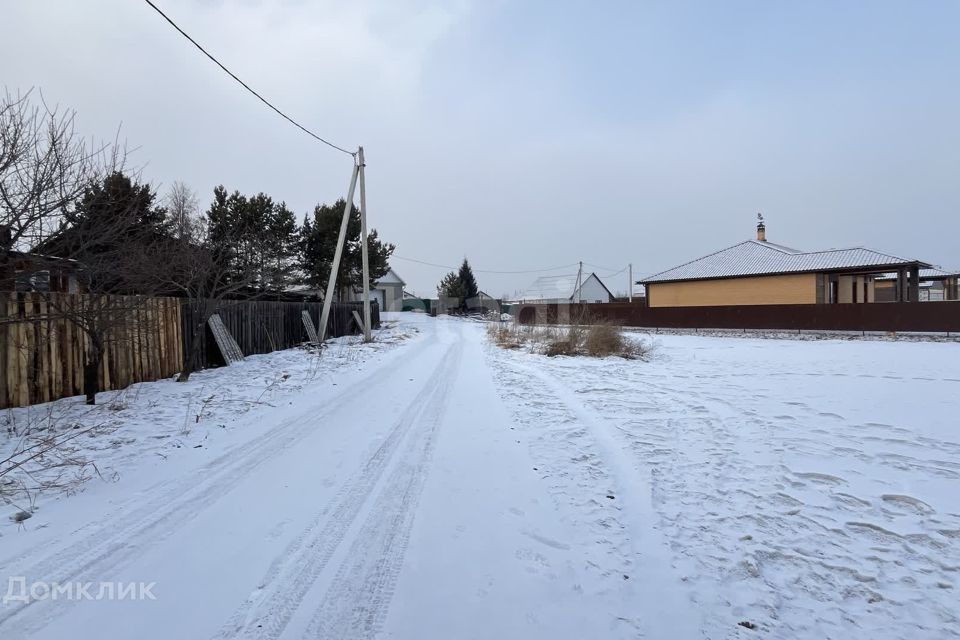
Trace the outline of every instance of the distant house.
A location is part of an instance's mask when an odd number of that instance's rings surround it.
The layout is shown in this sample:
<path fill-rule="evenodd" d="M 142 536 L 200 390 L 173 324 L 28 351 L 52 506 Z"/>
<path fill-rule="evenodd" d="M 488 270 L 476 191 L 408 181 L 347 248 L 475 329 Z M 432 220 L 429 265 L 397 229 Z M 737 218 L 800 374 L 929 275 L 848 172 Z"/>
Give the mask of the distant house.
<path fill-rule="evenodd" d="M 371 300 L 377 300 L 380 310 L 385 311 L 401 311 L 403 307 L 404 288 L 406 284 L 392 268 L 389 268 L 387 273 L 376 282 L 373 288 L 370 289 L 370 294 Z M 358 291 L 353 294 L 353 300 L 362 300 L 362 291 Z"/>
<path fill-rule="evenodd" d="M 794 249 L 767 241 L 763 220 L 757 225 L 757 237 L 637 281 L 646 287 L 647 305 L 652 307 L 856 303 L 871 303 L 877 301 L 876 280 L 886 274 L 895 273 L 893 299 L 900 301 L 918 301 L 920 297 L 920 275 L 922 269 L 929 269 L 931 265 L 915 259 L 908 259 L 865 248 L 836 249 L 811 252 Z"/>
<path fill-rule="evenodd" d="M 38 253 L 18 251 L 14 246 L 10 226 L 0 224 L 0 291 L 75 293 L 81 292 L 81 284 L 78 277 L 80 269 L 76 261 Z"/>
<path fill-rule="evenodd" d="M 578 302 L 591 303 L 609 303 L 615 298 L 594 272 L 588 275 L 583 274 L 581 286 L 577 288 L 577 275 L 549 276 L 544 276 L 537 279 L 523 292 L 519 296 L 516 302 L 535 303 L 574 303 Z"/>
<path fill-rule="evenodd" d="M 0 289 L 7 291 L 28 292 L 75 293 L 81 292 L 81 284 L 78 277 L 80 271 L 75 261 L 37 254 L 14 251 L 8 251 L 0 259 Z"/>
<path fill-rule="evenodd" d="M 500 311 L 501 305 L 500 300 L 497 299 L 482 291 L 479 291 L 477 296 L 466 300 L 466 306 L 468 310 L 472 312 L 483 311 Z"/>
<path fill-rule="evenodd" d="M 919 278 L 919 301 L 924 302 L 960 300 L 960 271 L 950 271 L 937 268 L 920 269 Z M 875 278 L 875 294 L 877 302 L 892 302 L 896 300 L 896 293 L 897 273 L 888 273 Z"/>

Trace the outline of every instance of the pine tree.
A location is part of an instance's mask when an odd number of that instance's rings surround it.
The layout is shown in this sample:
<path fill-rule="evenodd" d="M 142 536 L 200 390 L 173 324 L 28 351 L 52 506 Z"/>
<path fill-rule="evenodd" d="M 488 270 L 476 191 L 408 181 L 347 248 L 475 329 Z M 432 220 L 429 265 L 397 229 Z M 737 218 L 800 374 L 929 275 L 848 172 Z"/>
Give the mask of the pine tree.
<path fill-rule="evenodd" d="M 129 231 L 146 232 L 166 230 L 166 209 L 155 204 L 156 194 L 148 184 L 141 184 L 119 171 L 108 174 L 101 182 L 94 183 L 89 186 L 75 209 L 65 211 L 64 219 L 68 226 L 79 227 L 87 226 L 101 229 L 119 225 L 126 227 Z"/>
<path fill-rule="evenodd" d="M 267 227 L 267 242 L 269 253 L 266 268 L 267 272 L 266 277 L 269 287 L 273 290 L 282 291 L 295 282 L 296 276 L 294 270 L 298 254 L 299 232 L 294 214 L 284 203 L 274 204 Z"/>
<path fill-rule="evenodd" d="M 321 204 L 315 208 L 312 222 L 307 217 L 300 231 L 300 256 L 304 274 L 304 282 L 324 292 L 329 279 L 345 203 L 343 198 L 331 205 Z M 355 206 L 351 206 L 344 249 L 337 278 L 337 288 L 341 297 L 351 290 L 359 290 L 362 285 L 362 256 L 360 212 Z M 389 271 L 389 259 L 396 245 L 380 241 L 377 231 L 373 229 L 368 232 L 368 253 L 370 284 L 372 285 Z"/>
<path fill-rule="evenodd" d="M 477 297 L 479 293 L 477 284 L 471 268 L 466 257 L 458 271 L 452 271 L 445 275 L 437 287 L 438 296 L 456 300 L 457 309 L 461 312 L 467 311 L 467 301 Z"/>
<path fill-rule="evenodd" d="M 437 287 L 438 297 L 443 298 L 456 299 L 458 309 L 464 297 L 464 293 L 463 284 L 457 271 L 451 271 L 443 277 Z"/>
<path fill-rule="evenodd" d="M 156 195 L 149 185 L 139 183 L 118 170 L 87 186 L 77 205 L 64 211 L 61 227 L 54 235 L 33 250 L 39 253 L 70 259 L 81 265 L 89 278 L 97 278 L 98 282 L 88 282 L 87 287 L 109 293 L 126 293 L 144 285 L 143 279 L 146 273 L 132 273 L 130 256 L 143 255 L 147 246 L 156 242 L 169 231 L 166 219 L 166 210 L 155 203 Z M 116 268 L 110 268 L 110 263 L 117 264 Z"/>
<path fill-rule="evenodd" d="M 226 260 L 235 278 L 243 278 L 251 292 L 282 292 L 297 279 L 296 264 L 300 249 L 301 234 L 292 211 L 283 202 L 275 203 L 271 197 L 261 192 L 248 198 L 238 192 L 228 195 L 223 186 L 214 189 L 214 200 L 207 213 L 208 237 L 211 248 L 221 260 Z"/>
<path fill-rule="evenodd" d="M 475 278 L 467 259 L 465 257 L 459 270 L 458 277 L 462 285 L 464 297 L 466 299 L 476 298 L 479 293 L 478 286 Z"/>

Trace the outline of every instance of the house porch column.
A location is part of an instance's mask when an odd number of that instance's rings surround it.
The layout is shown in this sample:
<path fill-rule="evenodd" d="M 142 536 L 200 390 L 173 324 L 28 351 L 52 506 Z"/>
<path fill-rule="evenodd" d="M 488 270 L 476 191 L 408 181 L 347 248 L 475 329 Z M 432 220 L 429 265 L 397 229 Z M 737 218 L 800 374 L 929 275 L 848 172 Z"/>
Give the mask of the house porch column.
<path fill-rule="evenodd" d="M 919 275 L 920 269 L 918 264 L 915 264 L 910 267 L 909 280 L 909 302 L 918 302 L 920 298 L 919 293 L 919 287 L 920 279 Z"/>

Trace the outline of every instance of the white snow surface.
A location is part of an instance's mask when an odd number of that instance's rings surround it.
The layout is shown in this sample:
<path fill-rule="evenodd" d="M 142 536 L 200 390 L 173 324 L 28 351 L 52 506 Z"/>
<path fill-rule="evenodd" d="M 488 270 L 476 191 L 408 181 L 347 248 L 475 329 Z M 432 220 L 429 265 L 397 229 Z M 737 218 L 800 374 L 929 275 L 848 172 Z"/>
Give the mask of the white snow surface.
<path fill-rule="evenodd" d="M 24 526 L 0 519 L 0 598 L 12 577 L 31 583 L 156 583 L 149 601 L 41 599 L 0 603 L 0 639 L 115 638 L 439 638 L 955 638 L 960 636 L 960 434 L 960 344 L 831 340 L 810 341 L 670 335 L 641 338 L 657 344 L 651 360 L 551 358 L 489 345 L 482 324 L 416 314 L 384 314 L 392 323 L 371 346 L 343 338 L 319 357 L 300 349 L 251 358 L 237 366 L 197 373 L 187 385 L 163 380 L 104 395 L 92 411 L 75 398 L 5 414 L 20 430 L 38 415 L 54 430 L 101 423 L 76 451 L 95 460 L 99 472 L 69 495 L 42 496 Z M 0 460 L 16 443 L 11 437 L 0 447 Z"/>

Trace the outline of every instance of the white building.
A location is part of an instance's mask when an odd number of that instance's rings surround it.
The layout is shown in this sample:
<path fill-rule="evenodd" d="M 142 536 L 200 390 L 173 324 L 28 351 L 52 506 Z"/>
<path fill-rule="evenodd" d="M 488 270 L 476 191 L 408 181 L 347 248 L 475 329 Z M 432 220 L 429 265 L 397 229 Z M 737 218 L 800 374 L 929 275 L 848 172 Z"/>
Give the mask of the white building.
<path fill-rule="evenodd" d="M 610 303 L 614 297 L 604 284 L 594 273 L 582 275 L 582 283 L 578 290 L 576 275 L 551 276 L 543 276 L 534 281 L 519 297 L 517 302 L 534 303 Z"/>
<path fill-rule="evenodd" d="M 387 273 L 376 282 L 374 287 L 370 291 L 371 300 L 378 300 L 379 308 L 383 311 L 401 311 L 403 306 L 403 290 L 405 283 L 391 267 Z M 362 292 L 358 292 L 355 299 L 359 300 L 362 299 Z"/>

